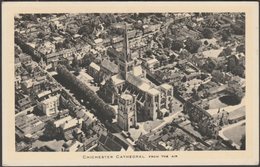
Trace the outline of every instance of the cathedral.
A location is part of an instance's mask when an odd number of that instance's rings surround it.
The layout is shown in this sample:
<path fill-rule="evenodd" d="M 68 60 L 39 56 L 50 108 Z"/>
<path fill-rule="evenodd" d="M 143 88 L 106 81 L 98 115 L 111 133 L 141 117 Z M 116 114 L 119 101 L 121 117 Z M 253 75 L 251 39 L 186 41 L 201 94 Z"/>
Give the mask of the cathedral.
<path fill-rule="evenodd" d="M 127 29 L 125 24 L 125 28 L 123 44 L 123 54 L 119 55 L 118 54 L 117 63 L 119 67 L 119 73 L 112 76 L 105 83 L 100 89 L 102 98 L 108 103 L 113 104 L 120 104 L 119 100 L 122 99 L 121 95 L 128 94 L 135 97 L 135 101 L 134 99 L 136 109 L 137 121 L 156 120 L 158 117 L 158 115 L 162 109 L 170 110 L 170 103 L 172 99 L 173 95 L 173 87 L 170 85 L 165 83 L 161 85 L 156 85 L 146 78 L 146 71 L 141 65 L 137 65 L 136 60 L 132 58 L 128 39 Z"/>

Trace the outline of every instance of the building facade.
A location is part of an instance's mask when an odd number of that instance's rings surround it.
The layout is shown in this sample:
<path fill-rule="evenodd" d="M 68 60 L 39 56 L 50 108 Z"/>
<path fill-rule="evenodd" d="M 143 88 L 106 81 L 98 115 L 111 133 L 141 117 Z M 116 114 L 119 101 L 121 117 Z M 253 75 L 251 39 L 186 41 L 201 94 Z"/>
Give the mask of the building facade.
<path fill-rule="evenodd" d="M 51 96 L 53 97 L 49 97 L 49 98 L 44 100 L 41 102 L 41 106 L 42 112 L 48 116 L 50 116 L 54 114 L 57 114 L 59 112 L 58 108 L 59 104 L 59 100 L 58 96 Z"/>
<path fill-rule="evenodd" d="M 125 131 L 128 131 L 130 128 L 135 127 L 136 127 L 137 118 L 136 111 L 136 97 L 129 94 L 122 94 L 119 99 L 118 104 L 118 115 L 117 120 L 118 118 L 118 123 L 119 127 Z"/>

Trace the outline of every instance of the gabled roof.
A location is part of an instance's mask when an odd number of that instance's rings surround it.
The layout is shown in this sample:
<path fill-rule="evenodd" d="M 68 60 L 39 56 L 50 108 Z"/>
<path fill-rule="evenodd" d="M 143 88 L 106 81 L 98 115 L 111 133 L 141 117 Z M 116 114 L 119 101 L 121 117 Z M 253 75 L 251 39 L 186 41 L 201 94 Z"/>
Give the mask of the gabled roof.
<path fill-rule="evenodd" d="M 98 71 L 100 71 L 100 66 L 96 64 L 93 62 L 91 62 L 89 66 Z"/>
<path fill-rule="evenodd" d="M 120 74 L 117 74 L 111 77 L 111 78 L 113 82 L 114 85 L 117 85 L 125 82 L 125 81 Z"/>
<path fill-rule="evenodd" d="M 126 150 L 128 147 L 128 145 L 115 136 L 113 135 L 108 135 L 106 136 L 102 135 L 99 140 L 99 141 L 107 150 L 112 151 L 121 151 L 123 147 Z"/>
<path fill-rule="evenodd" d="M 115 74 L 119 72 L 118 66 L 114 63 L 106 59 L 101 62 L 101 66 L 112 73 Z"/>
<path fill-rule="evenodd" d="M 126 80 L 131 84 L 135 86 L 141 90 L 145 92 L 147 92 L 151 87 L 151 86 L 140 78 L 135 76 L 132 74 L 128 74 L 127 78 Z"/>

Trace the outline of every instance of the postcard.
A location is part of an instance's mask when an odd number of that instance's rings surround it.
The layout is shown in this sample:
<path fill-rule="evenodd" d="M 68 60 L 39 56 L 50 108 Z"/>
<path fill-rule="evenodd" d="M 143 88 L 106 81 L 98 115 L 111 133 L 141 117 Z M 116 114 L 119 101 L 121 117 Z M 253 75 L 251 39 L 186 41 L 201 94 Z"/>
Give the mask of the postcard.
<path fill-rule="evenodd" d="M 3 113 L 3 165 L 10 166 L 89 165 L 126 166 L 145 165 L 259 165 L 259 86 L 259 48 L 258 6 L 256 2 L 113 2 L 4 2 L 2 15 L 3 85 Z"/>

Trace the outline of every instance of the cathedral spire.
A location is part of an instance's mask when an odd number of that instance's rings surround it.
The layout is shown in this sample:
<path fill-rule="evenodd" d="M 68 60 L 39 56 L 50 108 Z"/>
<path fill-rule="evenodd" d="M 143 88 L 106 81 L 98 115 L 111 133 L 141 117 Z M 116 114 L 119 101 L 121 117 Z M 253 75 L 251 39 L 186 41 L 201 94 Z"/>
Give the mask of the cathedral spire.
<path fill-rule="evenodd" d="M 125 28 L 124 37 L 123 48 L 125 59 L 125 61 L 129 61 L 131 58 L 130 48 L 129 43 L 127 29 L 127 25 L 125 22 Z"/>

